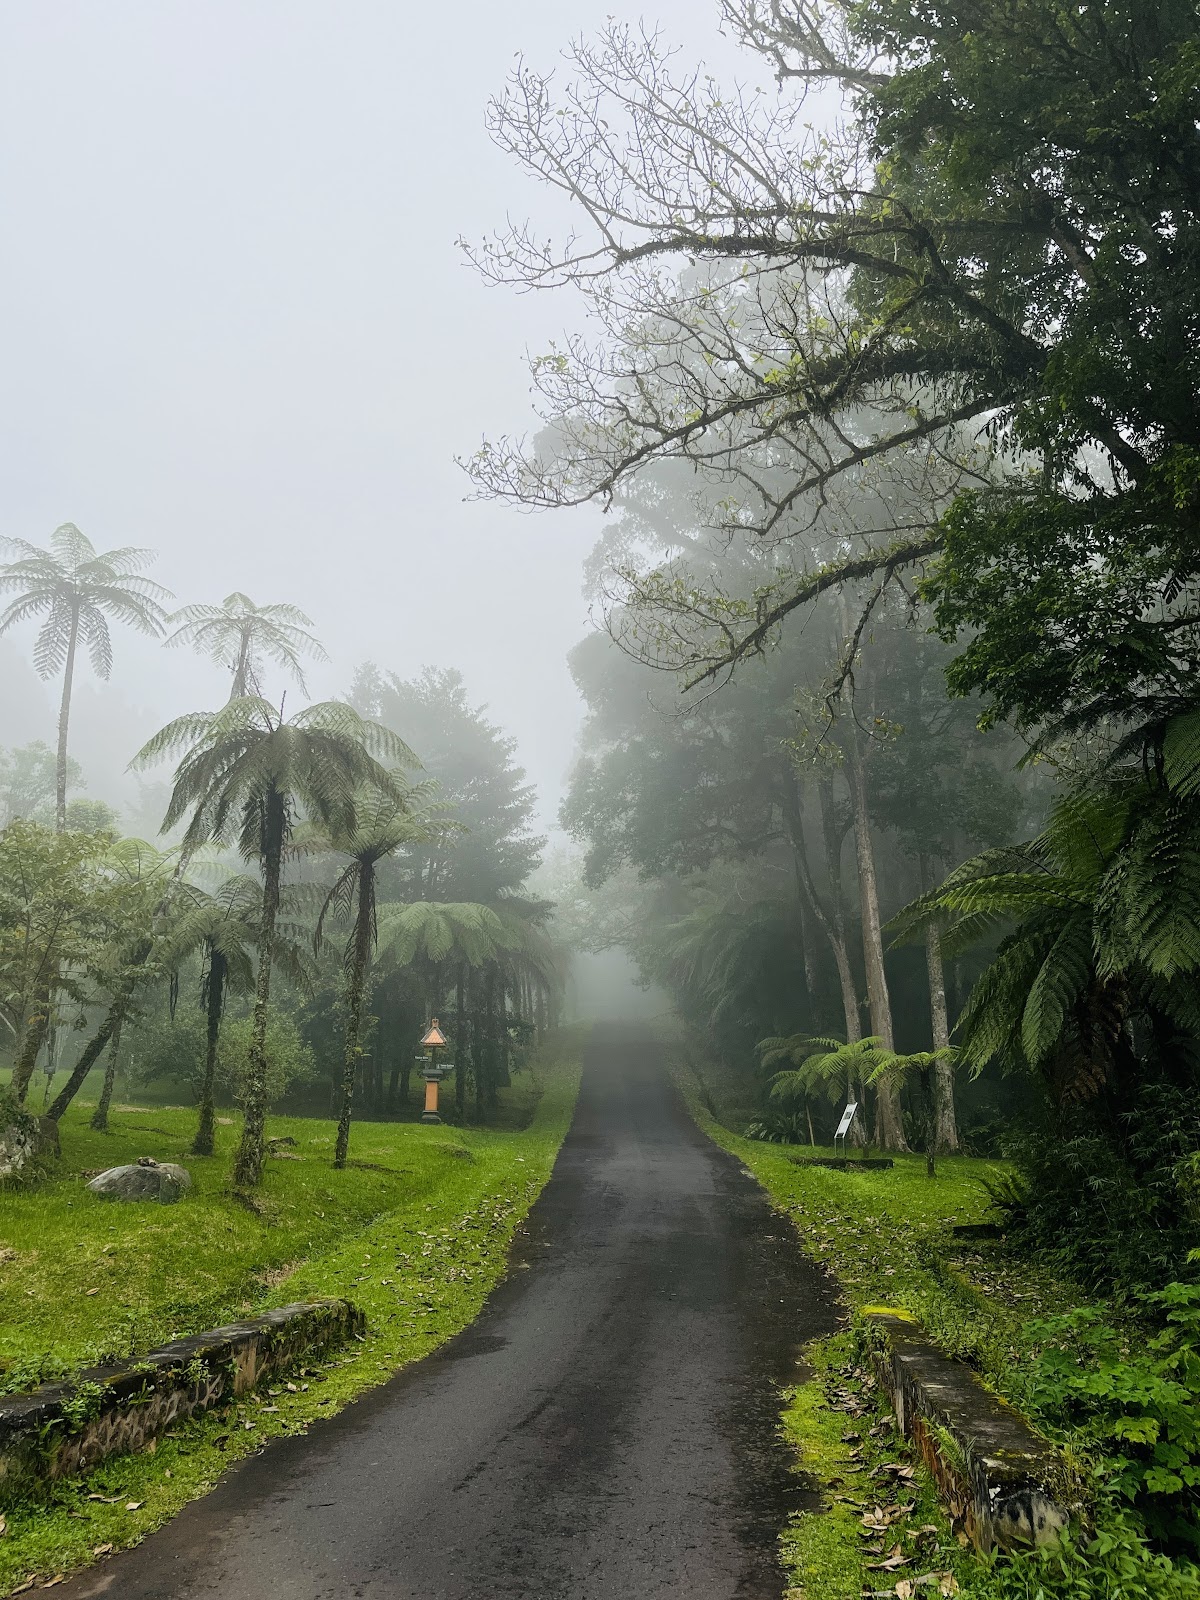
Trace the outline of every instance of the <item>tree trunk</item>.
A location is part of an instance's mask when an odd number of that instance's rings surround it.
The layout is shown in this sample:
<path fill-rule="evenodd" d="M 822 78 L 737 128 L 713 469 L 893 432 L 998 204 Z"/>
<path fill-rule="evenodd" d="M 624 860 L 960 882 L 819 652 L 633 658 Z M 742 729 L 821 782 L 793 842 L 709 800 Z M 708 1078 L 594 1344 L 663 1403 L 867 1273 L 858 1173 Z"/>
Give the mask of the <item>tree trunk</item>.
<path fill-rule="evenodd" d="M 885 968 L 874 853 L 867 804 L 865 772 L 855 735 L 852 730 L 846 745 L 847 775 L 851 794 L 861 907 L 862 936 L 872 1034 L 878 1037 L 886 1050 L 895 1051 L 894 1034 L 890 999 Z M 899 1094 L 894 1084 L 884 1078 L 878 1083 L 876 1096 L 875 1142 L 885 1150 L 906 1151 L 908 1147 L 904 1136 Z"/>
<path fill-rule="evenodd" d="M 485 1011 L 487 1034 L 486 1104 L 489 1111 L 494 1111 L 498 1106 L 499 1050 L 499 1033 L 497 1007 L 497 971 L 494 963 L 489 963 L 485 981 Z"/>
<path fill-rule="evenodd" d="M 795 777 L 788 762 L 783 775 L 785 821 L 792 848 L 793 868 L 798 902 L 803 970 L 810 1014 L 815 1028 L 821 1012 L 818 969 L 813 929 L 814 920 L 820 922 L 813 904 L 807 865 L 807 854 L 803 831 L 803 813 Z"/>
<path fill-rule="evenodd" d="M 82 1052 L 68 1080 L 48 1110 L 47 1115 L 51 1120 L 59 1121 L 88 1075 L 99 1059 L 115 1030 L 120 1026 L 127 997 L 123 997 L 112 1004 L 104 1020 Z"/>
<path fill-rule="evenodd" d="M 73 672 L 78 636 L 79 614 L 76 606 L 72 612 L 59 713 L 56 770 L 56 832 L 63 833 L 66 828 L 66 801 L 68 745 L 68 729 L 73 682 Z"/>
<path fill-rule="evenodd" d="M 957 1153 L 960 1147 L 955 1108 L 953 1063 L 948 1054 L 934 1064 L 934 1146 L 937 1153 Z M 934 1051 L 948 1051 L 950 1047 L 944 965 L 941 952 L 939 929 L 932 925 L 927 929 L 925 942 L 927 971 L 930 995 L 931 1027 Z M 927 890 L 929 874 L 926 858 L 921 856 L 920 865 L 922 891 Z"/>
<path fill-rule="evenodd" d="M 466 1121 L 466 1079 L 468 1060 L 465 1007 L 466 963 L 460 961 L 457 968 L 456 987 L 455 1056 L 455 1109 L 460 1125 Z"/>
<path fill-rule="evenodd" d="M 266 1103 L 266 1034 L 277 915 L 280 898 L 283 848 L 285 840 L 286 818 L 284 797 L 273 784 L 267 794 L 263 824 L 263 896 L 258 945 L 258 968 L 247 1076 L 243 1097 L 244 1123 L 233 1172 L 234 1187 L 254 1187 L 262 1180 Z"/>
<path fill-rule="evenodd" d="M 107 1131 L 109 1109 L 114 1088 L 119 1061 L 121 1030 L 121 1024 L 119 1020 L 113 1030 L 108 1048 L 105 1077 L 100 1097 L 90 1123 L 91 1128 L 95 1131 Z"/>
<path fill-rule="evenodd" d="M 496 1083 L 498 1087 L 511 1087 L 511 1037 L 508 1024 L 508 992 L 506 984 L 501 980 L 498 989 L 498 1001 L 497 1020 L 498 1038 Z"/>
<path fill-rule="evenodd" d="M 10 1086 L 19 1103 L 24 1101 L 36 1066 L 37 1058 L 49 1032 L 50 1018 L 50 997 L 48 987 L 37 994 L 27 1018 L 19 1050 L 14 1062 Z"/>
<path fill-rule="evenodd" d="M 210 1157 L 215 1152 L 215 1073 L 218 1056 L 219 1038 L 224 1004 L 227 967 L 224 956 L 210 945 L 206 1000 L 206 1055 L 199 1101 L 199 1114 L 196 1134 L 191 1147 L 191 1154 Z"/>
<path fill-rule="evenodd" d="M 373 869 L 363 862 L 359 868 L 357 913 L 348 983 L 345 1057 L 342 1082 L 342 1102 L 335 1147 L 334 1166 L 340 1170 L 346 1165 L 356 1069 L 361 1055 L 359 1041 L 367 967 L 370 959 L 372 927 Z"/>

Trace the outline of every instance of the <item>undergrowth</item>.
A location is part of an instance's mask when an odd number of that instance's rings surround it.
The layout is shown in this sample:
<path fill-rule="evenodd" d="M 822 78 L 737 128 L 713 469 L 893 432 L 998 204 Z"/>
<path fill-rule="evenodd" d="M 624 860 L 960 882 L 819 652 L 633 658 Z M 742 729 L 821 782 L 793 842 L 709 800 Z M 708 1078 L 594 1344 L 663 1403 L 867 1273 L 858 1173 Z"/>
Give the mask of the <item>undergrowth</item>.
<path fill-rule="evenodd" d="M 953 1228 L 993 1219 L 991 1191 L 1007 1180 L 1005 1164 L 966 1157 L 940 1158 L 936 1178 L 927 1178 L 923 1156 L 897 1156 L 890 1171 L 838 1171 L 805 1164 L 805 1158 L 830 1152 L 776 1145 L 736 1134 L 713 1114 L 723 1099 L 713 1071 L 678 1042 L 675 1046 L 676 1078 L 700 1126 L 751 1170 L 796 1229 L 804 1249 L 830 1270 L 852 1312 L 870 1305 L 896 1306 L 914 1313 L 944 1350 L 968 1364 L 1062 1447 L 1069 1471 L 1090 1485 L 1090 1517 L 1067 1539 L 1035 1554 L 960 1561 L 955 1569 L 964 1594 L 997 1600 L 1200 1600 L 1200 1581 L 1190 1555 L 1196 1549 L 1200 1488 L 1200 1296 L 1190 1285 L 1176 1285 L 1123 1307 L 1093 1303 L 1088 1291 L 1065 1272 L 1062 1252 L 1048 1260 L 1013 1251 L 1003 1241 L 965 1238 Z M 848 1544 L 849 1532 L 831 1501 L 832 1522 L 805 1536 L 824 1544 L 830 1584 L 837 1578 L 836 1550 Z M 830 1438 L 821 1403 L 809 1391 L 803 1413 L 803 1436 L 824 1450 Z"/>

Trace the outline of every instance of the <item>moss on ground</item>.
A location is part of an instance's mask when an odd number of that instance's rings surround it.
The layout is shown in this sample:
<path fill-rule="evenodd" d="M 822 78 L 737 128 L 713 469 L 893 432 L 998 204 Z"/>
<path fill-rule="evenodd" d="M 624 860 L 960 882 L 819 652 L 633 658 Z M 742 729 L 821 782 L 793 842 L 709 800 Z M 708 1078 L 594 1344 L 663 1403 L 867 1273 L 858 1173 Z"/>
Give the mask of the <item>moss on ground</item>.
<path fill-rule="evenodd" d="M 822 1498 L 821 1509 L 792 1516 L 780 1539 L 781 1559 L 789 1578 L 788 1600 L 854 1600 L 874 1590 L 895 1595 L 898 1584 L 921 1596 L 959 1593 L 959 1572 L 968 1561 L 945 1520 L 930 1475 L 910 1460 L 888 1414 L 879 1410 L 877 1380 L 862 1367 L 853 1334 L 844 1333 L 812 1343 L 806 1353 L 811 1376 L 786 1393 L 782 1421 L 784 1437 L 793 1445 L 801 1473 Z"/>
<path fill-rule="evenodd" d="M 255 1211 L 232 1196 L 227 1187 L 238 1128 L 222 1126 L 219 1153 L 208 1160 L 185 1156 L 195 1112 L 120 1110 L 109 1135 L 91 1133 L 85 1108 L 73 1109 L 62 1126 L 64 1161 L 56 1177 L 33 1190 L 0 1193 L 0 1286 L 0 1351 L 10 1388 L 24 1377 L 79 1366 L 105 1354 L 134 1355 L 168 1339 L 296 1300 L 343 1295 L 364 1309 L 369 1325 L 364 1339 L 242 1401 L 171 1430 L 151 1453 L 113 1458 L 84 1479 L 62 1480 L 44 1497 L 6 1507 L 7 1532 L 0 1542 L 0 1594 L 13 1594 L 32 1578 L 42 1584 L 112 1550 L 137 1542 L 214 1483 L 227 1466 L 279 1435 L 300 1433 L 469 1325 L 504 1272 L 512 1236 L 548 1178 L 575 1105 L 583 1033 L 569 1030 L 552 1039 L 508 1093 L 526 1107 L 527 1126 L 515 1131 L 362 1123 L 352 1131 L 352 1165 L 340 1174 L 331 1167 L 333 1130 L 327 1122 L 272 1117 L 267 1134 L 295 1137 L 292 1159 L 270 1160 Z M 85 1194 L 81 1174 L 140 1156 L 184 1160 L 197 1183 L 194 1192 L 174 1206 L 121 1205 Z"/>

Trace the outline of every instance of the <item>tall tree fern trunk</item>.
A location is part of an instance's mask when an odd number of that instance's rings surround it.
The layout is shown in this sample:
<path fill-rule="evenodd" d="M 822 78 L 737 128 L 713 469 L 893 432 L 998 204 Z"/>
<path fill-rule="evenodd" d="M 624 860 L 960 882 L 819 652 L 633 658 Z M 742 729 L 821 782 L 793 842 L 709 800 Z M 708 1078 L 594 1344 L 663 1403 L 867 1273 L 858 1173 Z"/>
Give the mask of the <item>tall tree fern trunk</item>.
<path fill-rule="evenodd" d="M 119 1021 L 113 1031 L 108 1047 L 105 1076 L 100 1097 L 90 1122 L 91 1128 L 95 1131 L 107 1131 L 109 1110 L 114 1089 L 119 1064 L 121 1032 L 121 1025 Z"/>
<path fill-rule="evenodd" d="M 456 986 L 455 1058 L 455 1108 L 460 1125 L 465 1121 L 466 1109 L 466 1080 L 468 1057 L 466 1034 L 465 992 L 466 984 L 466 964 L 460 960 L 457 967 Z"/>
<path fill-rule="evenodd" d="M 486 970 L 485 985 L 485 1013 L 487 1034 L 486 1047 L 486 1105 L 488 1110 L 494 1110 L 497 1103 L 498 1056 L 497 995 L 497 970 L 494 962 L 489 962 Z"/>
<path fill-rule="evenodd" d="M 56 768 L 56 829 L 60 834 L 66 830 L 66 806 L 69 715 L 73 688 L 73 675 L 78 636 L 79 615 L 76 607 L 72 612 L 66 657 L 64 667 L 63 686 L 59 710 Z"/>
<path fill-rule="evenodd" d="M 927 972 L 930 995 L 931 1032 L 935 1051 L 948 1051 L 950 1046 L 944 964 L 941 951 L 940 930 L 932 925 L 927 929 L 925 941 Z M 936 1152 L 959 1152 L 960 1146 L 955 1107 L 953 1063 L 947 1056 L 934 1064 L 934 1146 Z M 920 863 L 922 891 L 928 888 L 929 871 L 926 860 L 923 856 Z"/>
<path fill-rule="evenodd" d="M 225 959 L 221 952 L 210 946 L 205 1002 L 206 1020 L 206 1054 L 200 1094 L 197 1131 L 191 1147 L 192 1155 L 211 1156 L 215 1149 L 215 1074 L 218 1056 L 220 1030 L 224 1005 L 227 968 Z"/>
<path fill-rule="evenodd" d="M 243 1090 L 244 1128 L 234 1164 L 233 1181 L 237 1187 L 255 1187 L 262 1179 L 266 1102 L 266 1038 L 271 978 L 281 886 L 282 858 L 286 826 L 285 797 L 272 785 L 264 805 L 261 857 L 264 875 L 262 908 L 258 944 L 258 968 L 247 1074 Z"/>
<path fill-rule="evenodd" d="M 342 1101 L 335 1146 L 334 1167 L 340 1169 L 346 1166 L 356 1071 L 361 1056 L 360 1036 L 366 977 L 371 951 L 372 927 L 373 869 L 364 862 L 358 872 L 358 902 L 348 982 L 345 1054 L 342 1083 Z"/>
<path fill-rule="evenodd" d="M 851 732 L 847 745 L 847 774 L 851 795 L 860 896 L 864 960 L 872 1034 L 880 1039 L 885 1049 L 894 1050 L 894 1032 L 890 999 L 885 969 L 874 850 L 871 838 L 864 765 L 855 735 Z M 899 1093 L 895 1085 L 885 1078 L 879 1082 L 876 1094 L 875 1142 L 887 1150 L 904 1151 L 908 1149 L 904 1135 Z"/>
<path fill-rule="evenodd" d="M 116 1029 L 120 1026 L 129 999 L 125 994 L 112 1004 L 105 1018 L 82 1052 L 69 1078 L 45 1114 L 54 1121 L 60 1120 L 86 1078 L 100 1057 Z"/>

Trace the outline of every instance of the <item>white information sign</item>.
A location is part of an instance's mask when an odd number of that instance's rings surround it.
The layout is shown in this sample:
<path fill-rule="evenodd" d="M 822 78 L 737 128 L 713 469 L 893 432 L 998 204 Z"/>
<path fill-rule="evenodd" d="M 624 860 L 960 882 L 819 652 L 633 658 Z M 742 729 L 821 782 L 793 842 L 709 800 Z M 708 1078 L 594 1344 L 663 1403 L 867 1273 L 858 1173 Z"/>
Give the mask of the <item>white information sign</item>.
<path fill-rule="evenodd" d="M 858 1102 L 849 1101 L 843 1112 L 835 1134 L 835 1139 L 844 1137 L 848 1132 L 858 1108 Z"/>

